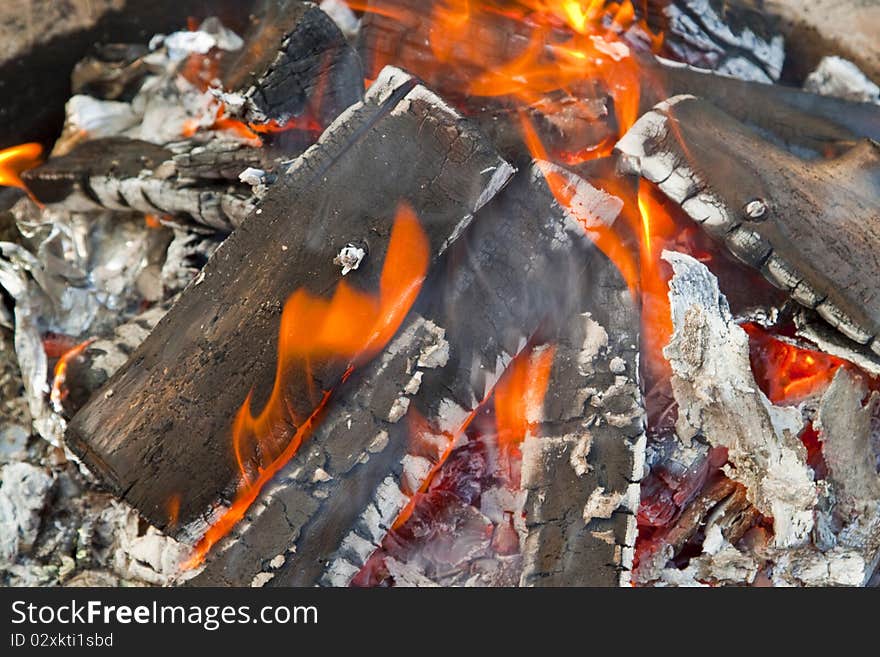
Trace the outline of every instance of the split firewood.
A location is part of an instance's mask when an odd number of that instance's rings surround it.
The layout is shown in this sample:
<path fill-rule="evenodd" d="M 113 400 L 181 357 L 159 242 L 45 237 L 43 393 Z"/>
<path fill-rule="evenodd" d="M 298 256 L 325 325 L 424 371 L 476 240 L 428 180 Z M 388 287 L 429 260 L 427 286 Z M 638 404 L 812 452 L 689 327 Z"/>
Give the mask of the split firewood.
<path fill-rule="evenodd" d="M 873 227 L 877 219 L 880 194 L 880 149 L 874 141 L 864 140 L 840 157 L 827 160 L 803 160 L 769 142 L 705 101 L 683 95 L 660 104 L 641 118 L 617 145 L 624 168 L 654 183 L 691 218 L 724 243 L 737 258 L 761 271 L 770 282 L 791 294 L 793 299 L 816 312 L 848 338 L 880 354 L 880 300 L 876 287 L 880 238 Z"/>
<path fill-rule="evenodd" d="M 294 457 L 241 525 L 215 549 L 194 584 L 267 582 L 271 585 L 347 585 L 378 547 L 414 493 L 423 487 L 464 425 L 490 394 L 507 367 L 549 316 L 567 316 L 576 305 L 572 292 L 598 254 L 587 239 L 584 229 L 557 205 L 537 168 L 519 173 L 509 187 L 484 208 L 444 259 L 444 267 L 429 282 L 433 302 L 408 317 L 398 339 L 360 375 L 353 376 L 339 392 L 339 400 L 312 434 L 309 445 Z M 581 182 L 578 198 L 595 213 L 595 221 L 612 222 L 620 208 L 619 202 Z M 254 545 L 266 546 L 249 554 Z"/>
<path fill-rule="evenodd" d="M 178 176 L 171 149 L 141 141 L 123 138 L 107 138 L 84 142 L 65 156 L 51 158 L 46 164 L 23 173 L 23 178 L 34 196 L 44 204 L 78 212 L 86 212 L 105 209 L 120 211 L 180 217 L 210 229 L 228 232 L 241 223 L 256 205 L 248 186 L 212 181 L 199 181 Z"/>
<path fill-rule="evenodd" d="M 314 4 L 297 0 L 262 1 L 249 30 L 244 36 L 245 46 L 238 55 L 224 58 L 221 73 L 223 86 L 227 93 L 223 97 L 228 108 L 250 124 L 265 124 L 272 122 L 282 127 L 291 120 L 308 119 L 322 130 L 346 108 L 363 99 L 364 77 L 359 57 L 331 18 Z"/>
<path fill-rule="evenodd" d="M 616 586 L 629 584 L 635 543 L 637 507 L 645 455 L 644 419 L 637 378 L 638 313 L 627 286 L 610 261 L 596 258 L 586 275 L 589 293 L 581 315 L 559 317 L 561 327 L 554 334 L 555 355 L 540 427 L 523 442 L 522 486 L 527 492 L 525 504 L 526 535 L 524 543 L 522 584 L 533 586 Z"/>
<path fill-rule="evenodd" d="M 745 486 L 748 499 L 763 515 L 773 518 L 774 544 L 777 548 L 804 545 L 813 527 L 813 509 L 818 498 L 812 472 L 806 463 L 806 450 L 799 437 L 805 421 L 796 407 L 774 406 L 760 390 L 750 369 L 748 336 L 733 320 L 726 300 L 719 291 L 717 279 L 699 262 L 683 254 L 664 252 L 664 257 L 673 267 L 674 275 L 669 287 L 674 334 L 664 353 L 672 368 L 672 389 L 679 410 L 675 433 L 685 442 L 699 436 L 713 446 L 727 448 L 729 463 L 723 469 L 727 476 Z"/>
<path fill-rule="evenodd" d="M 493 197 L 513 172 L 480 135 L 439 99 L 406 74 L 389 67 L 372 87 L 364 102 L 344 112 L 322 137 L 281 176 L 261 205 L 223 245 L 122 370 L 72 420 L 67 441 L 101 479 L 154 524 L 178 535 L 237 487 L 239 479 L 231 438 L 232 420 L 252 390 L 252 407 L 261 406 L 272 388 L 278 344 L 278 319 L 285 299 L 298 288 L 324 297 L 338 285 L 345 271 L 339 263 L 357 271 L 345 279 L 357 289 L 376 289 L 399 202 L 404 199 L 413 209 L 426 233 L 431 260 L 462 234 L 474 212 Z M 333 359 L 287 389 L 290 414 L 307 418 L 315 408 L 314 390 L 334 390 L 349 367 Z M 168 499 L 178 494 L 183 498 L 169 527 Z M 356 262 L 339 257 L 349 252 L 362 254 Z M 395 176 L 382 173 L 393 164 Z"/>

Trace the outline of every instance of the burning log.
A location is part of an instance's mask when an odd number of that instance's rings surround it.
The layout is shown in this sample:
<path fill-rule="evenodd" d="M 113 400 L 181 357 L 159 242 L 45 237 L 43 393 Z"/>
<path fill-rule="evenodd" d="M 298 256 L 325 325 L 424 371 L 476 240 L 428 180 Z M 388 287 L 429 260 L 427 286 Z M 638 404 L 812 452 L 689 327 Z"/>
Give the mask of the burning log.
<path fill-rule="evenodd" d="M 880 353 L 880 296 L 876 295 L 874 265 L 880 242 L 872 227 L 877 215 L 880 152 L 875 141 L 862 141 L 840 158 L 805 161 L 768 142 L 709 103 L 681 95 L 661 104 L 641 118 L 616 146 L 623 155 L 623 167 L 658 185 L 661 191 L 707 231 L 722 241 L 737 258 L 761 271 L 769 281 L 818 314 L 847 337 Z M 746 154 L 762 153 L 758 161 Z"/>
<path fill-rule="evenodd" d="M 375 290 L 399 199 L 405 199 L 418 214 L 426 235 L 428 260 L 443 252 L 462 232 L 477 209 L 490 200 L 511 174 L 511 169 L 468 124 L 432 94 L 402 72 L 389 68 L 372 87 L 364 102 L 346 111 L 273 187 L 260 208 L 231 236 L 131 359 L 71 422 L 67 442 L 106 484 L 160 528 L 179 534 L 238 484 L 240 476 L 230 435 L 234 417 L 252 389 L 253 405 L 264 404 L 272 385 L 278 344 L 278 318 L 284 300 L 298 285 L 323 296 L 340 283 L 339 251 L 361 252 L 359 262 L 345 262 L 358 273 L 350 275 L 356 287 Z M 314 390 L 332 390 L 349 369 L 347 363 L 333 360 L 287 390 L 288 408 L 296 416 L 308 417 L 315 408 Z M 166 509 L 170 497 L 184 494 L 173 523 Z M 375 167 L 394 167 L 395 176 L 374 175 Z"/>
<path fill-rule="evenodd" d="M 577 306 L 572 290 L 599 256 L 589 242 L 583 228 L 557 205 L 538 168 L 520 173 L 506 190 L 479 212 L 478 217 L 444 258 L 445 267 L 432 278 L 436 299 L 421 311 L 410 314 L 400 335 L 369 368 L 346 383 L 339 400 L 316 429 L 307 448 L 295 456 L 246 519 L 217 549 L 193 584 L 269 582 L 273 585 L 347 585 L 410 506 L 412 497 L 425 486 L 506 369 L 548 317 L 569 317 Z M 619 202 L 581 181 L 578 196 L 597 222 L 610 223 L 620 209 Z"/>
<path fill-rule="evenodd" d="M 638 314 L 627 286 L 608 259 L 595 259 L 585 278 L 590 281 L 585 314 L 573 319 L 565 316 L 557 336 L 555 357 L 539 432 L 528 436 L 523 445 L 522 485 L 527 491 L 525 506 L 527 532 L 524 548 L 522 584 L 536 586 L 616 586 L 629 583 L 635 539 L 635 514 L 639 501 L 639 487 L 644 461 L 645 436 L 637 377 Z"/>
<path fill-rule="evenodd" d="M 228 231 L 240 224 L 253 209 L 255 202 L 249 190 L 243 186 L 204 181 L 198 182 L 177 175 L 172 150 L 138 140 L 122 138 L 106 138 L 82 143 L 67 155 L 50 159 L 46 164 L 25 172 L 24 178 L 31 192 L 45 205 L 62 207 L 69 210 L 83 212 L 105 209 L 182 217 L 215 230 Z"/>
<path fill-rule="evenodd" d="M 346 108 L 362 99 L 364 77 L 360 59 L 331 18 L 312 3 L 295 0 L 261 2 L 261 9 L 244 38 L 246 46 L 240 50 L 239 56 L 225 58 L 221 75 L 227 105 L 250 124 L 270 124 L 282 128 L 290 121 L 314 124 L 319 132 Z"/>

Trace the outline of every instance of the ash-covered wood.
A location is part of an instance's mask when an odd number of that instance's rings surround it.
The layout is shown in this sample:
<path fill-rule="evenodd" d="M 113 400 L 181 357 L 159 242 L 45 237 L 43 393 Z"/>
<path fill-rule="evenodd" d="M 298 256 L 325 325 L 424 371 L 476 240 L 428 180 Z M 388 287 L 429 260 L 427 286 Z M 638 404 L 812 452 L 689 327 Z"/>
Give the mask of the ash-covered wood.
<path fill-rule="evenodd" d="M 522 584 L 529 586 L 616 586 L 629 584 L 636 533 L 635 519 L 645 454 L 644 420 L 637 378 L 638 311 L 628 288 L 610 260 L 596 257 L 585 274 L 583 314 L 556 317 L 559 327 L 551 340 L 556 348 L 542 420 L 534 435 L 529 435 L 523 443 L 522 486 L 527 491 L 525 505 L 526 537 L 524 542 Z"/>
<path fill-rule="evenodd" d="M 327 126 L 342 110 L 363 99 L 364 77 L 359 57 L 331 18 L 312 3 L 295 0 L 263 2 L 244 38 L 246 42 L 239 55 L 225 58 L 221 75 L 224 88 L 237 97 L 233 108 L 248 122 L 261 124 L 274 121 L 281 125 L 300 117 L 311 119 L 322 128 Z"/>
<path fill-rule="evenodd" d="M 366 563 L 414 492 L 424 485 L 448 444 L 492 391 L 505 369 L 550 316 L 570 317 L 579 305 L 592 268 L 603 271 L 582 227 L 557 205 L 537 167 L 520 173 L 499 196 L 479 212 L 474 222 L 444 258 L 444 267 L 427 282 L 431 302 L 411 313 L 398 337 L 374 363 L 339 389 L 339 401 L 316 429 L 309 442 L 291 462 L 235 533 L 219 545 L 194 584 L 267 582 L 271 585 L 347 585 Z M 594 212 L 595 221 L 612 222 L 620 208 L 619 202 L 581 182 L 579 199 Z M 427 434 L 414 431 L 417 416 L 431 429 Z M 262 546 L 253 553 L 247 551 L 255 544 Z"/>
<path fill-rule="evenodd" d="M 861 141 L 841 157 L 825 160 L 803 160 L 778 147 L 707 102 L 686 96 L 679 96 L 661 104 L 641 118 L 618 144 L 624 169 L 635 172 L 655 184 L 689 216 L 724 243 L 737 258 L 761 271 L 770 282 L 791 294 L 794 300 L 814 310 L 849 339 L 880 353 L 880 299 L 875 282 L 880 274 L 880 236 L 875 229 L 880 195 L 880 147 L 871 140 Z"/>
<path fill-rule="evenodd" d="M 766 516 L 773 518 L 774 546 L 784 548 L 803 545 L 813 527 L 813 508 L 818 498 L 812 472 L 806 463 L 806 449 L 798 438 L 805 424 L 797 407 L 774 406 L 760 390 L 750 369 L 748 336 L 733 320 L 726 300 L 720 293 L 717 280 L 704 266 L 689 256 L 665 251 L 664 257 L 673 267 L 674 275 L 669 287 L 674 333 L 664 353 L 672 369 L 672 388 L 678 407 L 677 436 L 686 441 L 700 437 L 714 447 L 726 447 L 730 465 L 724 467 L 725 475 L 747 487 L 749 501 Z"/>
<path fill-rule="evenodd" d="M 214 230 L 229 231 L 240 224 L 254 208 L 255 202 L 249 187 L 237 182 L 233 184 L 178 176 L 174 162 L 174 154 L 170 149 L 138 140 L 114 137 L 83 142 L 66 155 L 53 158 L 39 167 L 25 172 L 23 178 L 34 196 L 43 204 L 80 212 L 108 209 L 124 212 L 136 212 L 181 218 Z"/>
<path fill-rule="evenodd" d="M 371 89 L 364 103 L 346 111 L 273 187 L 261 206 L 216 252 L 202 272 L 131 359 L 72 421 L 67 442 L 100 478 L 152 522 L 176 534 L 236 487 L 239 477 L 232 453 L 231 428 L 233 417 L 253 388 L 253 408 L 263 404 L 274 380 L 279 315 L 285 298 L 299 287 L 326 297 L 341 279 L 341 269 L 333 260 L 347 243 L 361 243 L 369 253 L 358 270 L 346 278 L 353 286 L 369 290 L 376 286 L 399 202 L 405 200 L 414 208 L 427 235 L 433 256 L 444 251 L 469 223 L 473 213 L 495 195 L 512 171 L 472 127 L 412 78 L 395 69 L 388 69 Z M 292 412 L 308 416 L 314 407 L 309 381 L 298 381 L 288 392 Z M 333 390 L 346 370 L 345 363 L 334 362 L 314 372 L 314 390 Z M 165 505 L 171 495 L 182 495 L 178 524 L 169 528 Z"/>

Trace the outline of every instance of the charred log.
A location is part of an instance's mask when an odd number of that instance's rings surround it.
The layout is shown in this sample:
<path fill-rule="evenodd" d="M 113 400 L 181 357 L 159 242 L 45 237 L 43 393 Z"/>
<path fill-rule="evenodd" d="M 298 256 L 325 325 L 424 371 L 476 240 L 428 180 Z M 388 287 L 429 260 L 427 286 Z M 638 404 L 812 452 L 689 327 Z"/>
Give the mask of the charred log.
<path fill-rule="evenodd" d="M 327 295 L 342 278 L 334 259 L 347 243 L 360 243 L 369 254 L 351 278 L 356 287 L 375 290 L 398 203 L 405 198 L 419 215 L 435 257 L 468 225 L 473 213 L 496 193 L 512 172 L 477 132 L 432 94 L 397 69 L 387 69 L 363 103 L 343 114 L 316 144 L 292 165 L 261 205 L 210 260 L 196 284 L 190 286 L 124 368 L 74 417 L 68 436 L 69 444 L 109 486 L 154 523 L 176 533 L 209 509 L 239 481 L 230 438 L 232 419 L 252 388 L 254 408 L 264 403 L 273 382 L 279 315 L 286 296 L 301 286 L 316 294 Z M 332 390 L 348 368 L 344 363 L 332 362 L 290 392 L 291 410 L 308 417 L 314 407 L 312 389 Z M 184 493 L 176 526 L 169 527 L 165 504 L 170 495 Z M 376 166 L 386 167 L 393 156 L 397 176 L 376 175 Z"/>
<path fill-rule="evenodd" d="M 657 103 L 675 95 L 694 94 L 710 102 L 740 122 L 754 127 L 764 136 L 796 152 L 808 152 L 825 157 L 848 149 L 860 138 L 880 139 L 880 110 L 876 105 L 848 101 L 806 92 L 795 88 L 744 81 L 713 74 L 660 58 L 657 62 L 643 60 L 641 68 L 643 77 L 639 111 L 646 113 Z"/>
<path fill-rule="evenodd" d="M 777 81 L 782 71 L 785 54 L 782 35 L 778 33 L 777 28 L 754 1 L 744 0 L 722 2 L 718 0 L 648 0 L 644 5 L 647 9 L 648 25 L 663 33 L 663 54 L 697 67 L 740 79 L 767 83 Z"/>
<path fill-rule="evenodd" d="M 237 57 L 229 57 L 224 60 L 221 75 L 224 88 L 236 95 L 237 110 L 247 122 L 262 124 L 272 121 L 281 126 L 294 119 L 310 119 L 323 129 L 345 109 L 363 98 L 364 75 L 359 57 L 331 18 L 312 3 L 295 0 L 282 0 L 278 2 L 264 2 L 245 37 L 245 46 Z"/>
<path fill-rule="evenodd" d="M 705 101 L 679 95 L 643 116 L 616 147 L 624 155 L 623 166 L 652 182 L 696 222 L 722 241 L 737 258 L 761 271 L 767 279 L 805 307 L 811 308 L 848 338 L 880 354 L 880 300 L 875 288 L 880 239 L 873 227 L 877 217 L 877 200 L 880 189 L 880 149 L 875 141 L 863 141 L 839 158 L 807 161 L 782 150 Z"/>
<path fill-rule="evenodd" d="M 60 206 L 73 211 L 85 212 L 106 209 L 178 217 L 214 230 L 229 231 L 242 222 L 255 206 L 255 200 L 246 186 L 225 184 L 182 177 L 177 174 L 172 150 L 142 141 L 123 138 L 107 138 L 82 143 L 67 155 L 50 159 L 46 164 L 26 172 L 23 177 L 35 197 L 47 206 Z"/>

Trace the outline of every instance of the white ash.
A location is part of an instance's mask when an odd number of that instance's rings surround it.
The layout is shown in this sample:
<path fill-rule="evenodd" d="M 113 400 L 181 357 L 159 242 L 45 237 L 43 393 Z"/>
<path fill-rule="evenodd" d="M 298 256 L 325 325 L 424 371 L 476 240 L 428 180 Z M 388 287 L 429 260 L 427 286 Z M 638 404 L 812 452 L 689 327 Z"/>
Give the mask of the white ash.
<path fill-rule="evenodd" d="M 239 174 L 239 180 L 244 183 L 252 187 L 256 187 L 265 183 L 266 179 L 266 172 L 265 170 L 252 167 L 248 167 Z"/>
<path fill-rule="evenodd" d="M 816 70 L 809 74 L 804 83 L 804 90 L 822 95 L 836 97 L 856 102 L 880 103 L 880 87 L 869 79 L 854 63 L 838 56 L 826 56 L 820 62 Z"/>
<path fill-rule="evenodd" d="M 66 117 L 64 133 L 53 148 L 53 156 L 65 155 L 73 146 L 84 138 L 92 139 L 116 136 L 133 127 L 139 120 L 130 103 L 97 99 L 87 95 L 79 95 L 71 96 L 65 107 Z"/>
<path fill-rule="evenodd" d="M 155 35 L 150 42 L 150 49 L 155 50 L 161 46 L 167 49 L 168 57 L 173 61 L 180 61 L 192 54 L 206 54 L 215 48 L 227 51 L 236 51 L 241 49 L 244 44 L 243 39 L 234 32 L 225 27 L 216 17 L 209 17 L 202 22 L 198 30 L 192 31 L 187 30 L 175 32 L 169 35 Z"/>
<path fill-rule="evenodd" d="M 327 14 L 328 14 L 349 42 L 354 43 L 360 31 L 361 22 L 348 5 L 342 0 L 321 0 L 319 8 Z"/>
<path fill-rule="evenodd" d="M 679 409 L 676 432 L 685 439 L 701 434 L 711 445 L 727 448 L 731 465 L 725 467 L 726 475 L 746 485 L 749 500 L 765 515 L 774 519 L 774 540 L 777 547 L 789 547 L 805 544 L 813 527 L 813 509 L 817 500 L 812 470 L 806 465 L 806 451 L 798 437 L 804 425 L 799 409 L 774 406 L 758 388 L 750 368 L 748 335 L 733 321 L 726 299 L 720 293 L 717 280 L 704 265 L 689 256 L 666 251 L 662 257 L 673 265 L 674 276 L 669 287 L 674 333 L 664 352 L 673 370 L 672 387 Z"/>
<path fill-rule="evenodd" d="M 598 518 L 608 519 L 612 516 L 613 512 L 619 508 L 624 497 L 622 493 L 614 491 L 606 492 L 604 488 L 599 485 L 590 495 L 583 510 L 583 519 L 585 524 L 589 524 L 593 519 Z"/>
<path fill-rule="evenodd" d="M 357 270 L 366 256 L 366 252 L 362 247 L 352 244 L 346 244 L 340 251 L 333 261 L 333 263 L 341 267 L 341 272 L 344 277 L 352 271 Z"/>
<path fill-rule="evenodd" d="M 24 462 L 5 465 L 0 471 L 0 563 L 8 564 L 14 562 L 20 553 L 27 553 L 33 547 L 40 529 L 43 509 L 48 502 L 55 479 L 43 469 Z"/>

